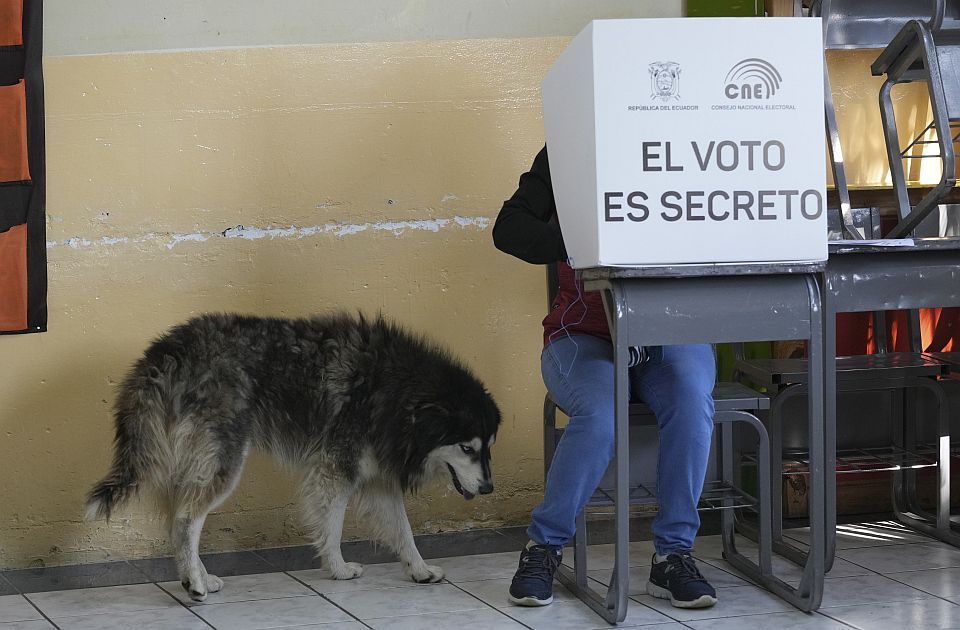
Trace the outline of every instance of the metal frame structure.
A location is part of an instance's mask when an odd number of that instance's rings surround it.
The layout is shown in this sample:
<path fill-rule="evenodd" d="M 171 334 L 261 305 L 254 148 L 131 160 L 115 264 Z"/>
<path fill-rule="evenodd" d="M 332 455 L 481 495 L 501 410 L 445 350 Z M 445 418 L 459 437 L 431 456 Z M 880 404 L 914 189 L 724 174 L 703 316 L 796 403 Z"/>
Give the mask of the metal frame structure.
<path fill-rule="evenodd" d="M 752 561 L 737 550 L 734 539 L 737 523 L 732 509 L 720 510 L 725 557 L 734 567 L 775 594 L 804 611 L 815 610 L 821 602 L 825 569 L 825 428 L 834 420 L 825 417 L 822 307 L 818 275 L 824 264 L 800 264 L 679 266 L 624 269 L 599 268 L 582 271 L 585 288 L 602 292 L 614 348 L 615 366 L 615 445 L 613 502 L 615 514 L 615 564 L 607 593 L 603 596 L 586 586 L 586 545 L 576 544 L 574 570 L 560 573 L 560 581 L 612 624 L 626 617 L 628 597 L 630 479 L 629 440 L 630 412 L 628 374 L 629 346 L 692 343 L 711 343 L 797 339 L 808 340 L 810 347 L 808 402 L 810 411 L 811 541 L 800 585 L 792 586 L 774 574 L 771 566 L 770 499 L 763 484 L 758 495 L 760 517 L 759 562 Z M 733 433 L 725 428 L 720 435 L 720 463 L 722 481 L 732 481 L 735 475 Z M 716 418 L 721 423 L 743 420 L 758 428 L 763 427 L 752 414 L 733 409 Z M 759 456 L 764 457 L 764 435 L 761 431 Z"/>

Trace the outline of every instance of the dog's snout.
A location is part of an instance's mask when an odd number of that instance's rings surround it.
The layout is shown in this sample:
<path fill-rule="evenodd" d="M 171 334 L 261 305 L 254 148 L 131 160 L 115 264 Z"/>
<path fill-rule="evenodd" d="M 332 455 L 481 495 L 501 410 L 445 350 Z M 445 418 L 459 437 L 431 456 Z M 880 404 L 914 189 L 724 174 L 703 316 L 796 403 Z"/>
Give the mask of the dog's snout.
<path fill-rule="evenodd" d="M 478 489 L 479 494 L 484 495 L 492 493 L 494 489 L 493 483 L 486 481 L 481 483 Z"/>

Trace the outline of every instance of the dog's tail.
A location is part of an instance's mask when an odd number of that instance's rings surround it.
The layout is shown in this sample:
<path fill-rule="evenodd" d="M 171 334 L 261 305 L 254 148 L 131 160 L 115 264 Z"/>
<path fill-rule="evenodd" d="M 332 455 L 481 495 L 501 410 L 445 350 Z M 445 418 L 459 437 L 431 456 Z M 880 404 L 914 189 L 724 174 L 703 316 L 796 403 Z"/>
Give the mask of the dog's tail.
<path fill-rule="evenodd" d="M 157 438 L 165 423 L 163 396 L 165 378 L 170 372 L 153 367 L 147 368 L 142 364 L 137 366 L 123 385 L 115 406 L 115 433 L 113 462 L 109 473 L 91 489 L 87 499 L 86 520 L 109 519 L 113 510 L 136 494 L 141 482 L 148 477 L 160 445 Z"/>

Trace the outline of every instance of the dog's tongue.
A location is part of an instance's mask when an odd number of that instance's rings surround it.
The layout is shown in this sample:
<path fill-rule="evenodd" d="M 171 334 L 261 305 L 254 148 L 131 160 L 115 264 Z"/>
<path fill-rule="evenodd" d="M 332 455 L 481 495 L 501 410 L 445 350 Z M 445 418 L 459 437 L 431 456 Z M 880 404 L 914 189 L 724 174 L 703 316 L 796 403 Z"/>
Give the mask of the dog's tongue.
<path fill-rule="evenodd" d="M 475 495 L 469 492 L 464 490 L 462 494 L 463 494 L 463 496 L 467 501 L 472 500 L 475 496 Z"/>

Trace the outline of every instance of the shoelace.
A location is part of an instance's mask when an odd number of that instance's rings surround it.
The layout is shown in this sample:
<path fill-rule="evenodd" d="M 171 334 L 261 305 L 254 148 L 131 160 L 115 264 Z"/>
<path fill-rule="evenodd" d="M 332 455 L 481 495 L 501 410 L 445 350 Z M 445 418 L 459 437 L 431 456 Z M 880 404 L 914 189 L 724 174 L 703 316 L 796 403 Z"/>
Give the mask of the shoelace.
<path fill-rule="evenodd" d="M 670 581 L 675 581 L 681 584 L 685 584 L 697 581 L 705 581 L 705 579 L 697 567 L 692 556 L 687 554 L 672 554 L 668 559 L 669 565 L 667 569 Z"/>
<path fill-rule="evenodd" d="M 551 580 L 560 561 L 559 557 L 551 553 L 544 547 L 535 546 L 526 550 L 522 556 L 520 561 L 522 577 L 533 577 L 546 580 Z"/>

